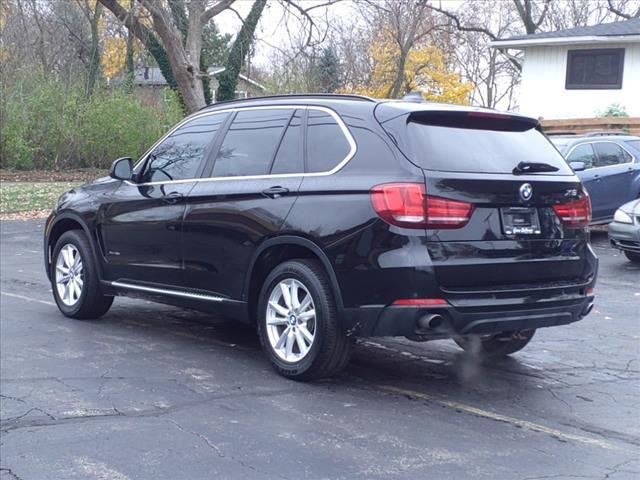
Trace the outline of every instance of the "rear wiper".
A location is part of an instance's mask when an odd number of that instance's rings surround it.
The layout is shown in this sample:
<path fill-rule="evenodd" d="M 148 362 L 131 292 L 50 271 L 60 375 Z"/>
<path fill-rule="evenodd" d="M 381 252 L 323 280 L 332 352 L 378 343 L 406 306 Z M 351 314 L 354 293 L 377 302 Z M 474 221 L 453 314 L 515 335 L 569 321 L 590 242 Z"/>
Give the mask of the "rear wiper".
<path fill-rule="evenodd" d="M 513 169 L 512 173 L 515 175 L 530 173 L 541 172 L 554 172 L 560 169 L 547 163 L 537 162 L 521 162 Z"/>

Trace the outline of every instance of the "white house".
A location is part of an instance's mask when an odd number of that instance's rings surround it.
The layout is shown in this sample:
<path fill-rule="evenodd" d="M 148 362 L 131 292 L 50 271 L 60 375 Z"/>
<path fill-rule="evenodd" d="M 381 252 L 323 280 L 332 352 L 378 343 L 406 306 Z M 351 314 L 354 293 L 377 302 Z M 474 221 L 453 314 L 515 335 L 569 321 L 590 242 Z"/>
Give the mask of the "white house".
<path fill-rule="evenodd" d="M 640 17 L 630 20 L 551 32 L 512 37 L 491 42 L 493 48 L 524 50 L 524 59 L 519 100 L 521 112 L 528 115 L 550 119 L 592 118 L 615 102 L 622 105 L 631 117 L 640 117 Z"/>

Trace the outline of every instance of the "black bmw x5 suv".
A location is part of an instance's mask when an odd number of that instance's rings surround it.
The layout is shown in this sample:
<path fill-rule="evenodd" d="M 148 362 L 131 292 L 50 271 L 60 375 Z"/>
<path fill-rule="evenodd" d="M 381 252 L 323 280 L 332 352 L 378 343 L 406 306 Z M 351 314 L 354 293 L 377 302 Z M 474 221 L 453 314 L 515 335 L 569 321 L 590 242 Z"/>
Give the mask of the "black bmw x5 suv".
<path fill-rule="evenodd" d="M 404 336 L 417 341 L 452 338 L 463 348 L 491 356 L 511 354 L 526 346 L 537 328 L 566 324 L 582 319 L 592 308 L 598 261 L 589 244 L 590 203 L 586 190 L 532 118 L 469 107 L 372 99 L 353 96 L 308 95 L 271 97 L 216 104 L 191 115 L 168 132 L 134 166 L 129 158 L 115 160 L 109 176 L 63 194 L 46 224 L 44 243 L 46 268 L 57 304 L 64 315 L 75 318 L 96 318 L 108 311 L 115 295 L 142 296 L 156 301 L 217 313 L 256 324 L 265 353 L 281 375 L 304 379 L 333 375 L 347 364 L 353 336 Z"/>

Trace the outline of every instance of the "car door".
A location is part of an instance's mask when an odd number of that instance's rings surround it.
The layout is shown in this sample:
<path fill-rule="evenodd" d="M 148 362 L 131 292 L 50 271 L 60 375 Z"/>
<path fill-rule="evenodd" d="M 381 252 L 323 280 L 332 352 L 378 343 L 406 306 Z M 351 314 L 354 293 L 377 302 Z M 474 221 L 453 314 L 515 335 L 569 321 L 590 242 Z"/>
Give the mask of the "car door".
<path fill-rule="evenodd" d="M 585 170 L 576 172 L 579 177 L 589 192 L 592 208 L 593 219 L 596 219 L 605 215 L 606 211 L 605 205 L 607 194 L 606 190 L 600 179 L 596 166 L 597 158 L 592 143 L 584 143 L 576 146 L 570 151 L 566 158 L 568 163 L 575 162 L 583 162 L 585 166 Z"/>
<path fill-rule="evenodd" d="M 186 121 L 172 131 L 154 147 L 137 167 L 136 181 L 123 181 L 109 200 L 103 203 L 98 214 L 97 225 L 105 262 L 105 277 L 110 280 L 118 280 L 124 282 L 183 285 L 184 279 L 182 248 L 182 222 L 186 206 L 186 199 L 204 168 L 218 130 L 225 120 L 225 115 L 206 114 Z"/>
<path fill-rule="evenodd" d="M 188 284 L 192 288 L 207 291 L 226 298 L 241 299 L 247 271 L 256 249 L 261 242 L 279 232 L 287 215 L 295 201 L 304 168 L 302 131 L 304 108 L 284 107 L 242 108 L 235 112 L 217 146 L 205 178 L 196 185 L 189 195 L 184 222 L 184 261 Z"/>
<path fill-rule="evenodd" d="M 633 157 L 620 146 L 616 143 L 608 141 L 599 141 L 593 143 L 594 148 L 596 155 L 596 168 L 594 169 L 596 176 L 596 180 L 599 184 L 599 188 L 602 192 L 602 216 L 608 219 L 613 217 L 616 209 L 629 200 L 629 194 L 633 177 Z"/>

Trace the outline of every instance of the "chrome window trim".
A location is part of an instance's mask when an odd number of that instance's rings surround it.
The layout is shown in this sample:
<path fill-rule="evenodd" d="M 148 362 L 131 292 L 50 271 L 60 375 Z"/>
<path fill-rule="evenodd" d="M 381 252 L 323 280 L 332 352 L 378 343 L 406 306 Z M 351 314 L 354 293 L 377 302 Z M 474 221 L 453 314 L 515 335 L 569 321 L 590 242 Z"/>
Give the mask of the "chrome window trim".
<path fill-rule="evenodd" d="M 636 162 L 636 157 L 623 146 L 616 142 L 609 140 L 594 140 L 596 141 L 591 141 L 579 143 L 571 147 L 567 154 L 565 158 L 567 162 L 570 162 L 569 157 L 577 147 L 584 145 L 591 145 L 594 153 L 597 157 L 597 152 L 595 152 L 594 144 L 599 143 L 611 143 L 619 147 L 629 155 L 630 155 L 631 159 L 629 162 L 619 163 L 619 164 L 596 167 L 589 168 L 584 170 L 584 171 L 601 169 L 621 166 L 633 164 Z"/>
<path fill-rule="evenodd" d="M 318 110 L 330 114 L 338 125 L 349 144 L 350 150 L 344 159 L 339 162 L 333 169 L 324 172 L 271 174 L 261 175 L 217 177 L 205 177 L 156 182 L 138 183 L 134 183 L 130 181 L 126 181 L 123 183 L 134 187 L 184 183 L 201 182 L 226 181 L 231 180 L 251 180 L 271 178 L 316 177 L 332 175 L 340 170 L 354 157 L 357 150 L 356 142 L 344 122 L 336 112 L 329 108 L 321 106 L 297 105 L 276 105 L 272 106 L 239 107 L 220 110 L 213 112 L 206 112 L 188 117 L 179 123 L 172 129 L 162 137 L 143 155 L 134 168 L 134 173 L 139 166 L 144 164 L 148 156 L 153 150 L 158 145 L 184 124 L 190 121 L 206 116 L 233 112 L 251 110 L 282 109 Z"/>

